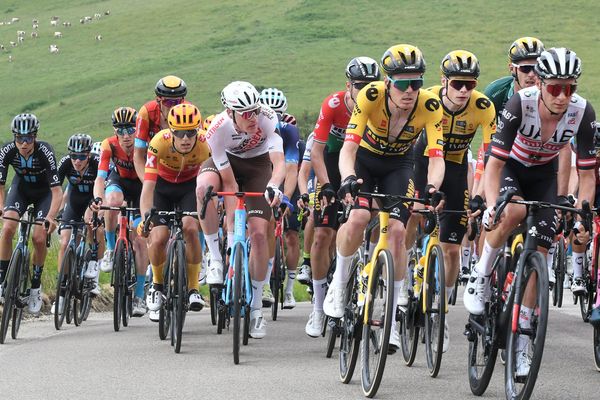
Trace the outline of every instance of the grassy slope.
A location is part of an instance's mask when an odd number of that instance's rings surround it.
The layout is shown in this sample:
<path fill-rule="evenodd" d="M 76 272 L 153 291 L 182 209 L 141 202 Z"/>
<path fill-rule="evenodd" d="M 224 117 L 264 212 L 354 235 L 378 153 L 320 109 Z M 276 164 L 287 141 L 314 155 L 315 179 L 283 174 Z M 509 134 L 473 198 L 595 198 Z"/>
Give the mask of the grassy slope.
<path fill-rule="evenodd" d="M 29 1 L 5 0 L 0 7 L 0 21 L 20 16 L 20 23 L 0 27 L 0 42 L 9 50 L 0 56 L 0 126 L 6 129 L 0 140 L 9 139 L 8 128 L 12 116 L 24 110 L 34 111 L 41 120 L 41 136 L 54 144 L 58 153 L 64 153 L 64 144 L 70 133 L 86 131 L 99 140 L 110 132 L 110 113 L 118 105 L 138 107 L 153 97 L 153 86 L 160 77 L 172 73 L 183 77 L 189 85 L 190 98 L 206 115 L 220 111 L 219 92 L 228 82 L 238 79 L 248 80 L 259 86 L 276 86 L 286 92 L 291 112 L 299 116 L 302 133 L 306 135 L 314 123 L 321 100 L 329 93 L 344 87 L 344 65 L 354 56 L 367 55 L 377 59 L 391 45 L 403 42 L 419 45 L 428 61 L 427 84 L 436 84 L 439 78 L 438 62 L 448 51 L 458 48 L 468 49 L 478 56 L 482 65 L 481 88 L 494 79 L 506 74 L 506 51 L 513 39 L 527 35 L 538 36 L 549 46 L 570 46 L 583 60 L 584 72 L 579 92 L 596 104 L 600 98 L 600 70 L 596 48 L 598 33 L 589 17 L 600 13 L 600 4 L 579 0 L 567 4 L 556 0 L 528 2 L 526 7 L 517 0 L 504 1 L 501 8 L 485 1 L 384 1 L 326 2 L 313 0 L 192 2 L 179 0 L 84 1 L 78 0 Z M 111 15 L 85 25 L 78 24 L 80 17 L 111 9 Z M 16 41 L 16 30 L 26 30 L 27 37 L 23 46 L 8 48 L 8 40 Z M 72 23 L 72 27 L 51 27 L 49 21 L 52 14 Z M 40 39 L 30 39 L 32 17 L 40 20 Z M 60 55 L 49 54 L 48 47 L 52 42 L 60 46 Z M 53 39 L 53 31 L 63 31 L 63 39 Z M 7 62 L 8 53 L 15 57 L 12 63 Z M 100 43 L 94 39 L 97 34 L 104 36 Z"/>

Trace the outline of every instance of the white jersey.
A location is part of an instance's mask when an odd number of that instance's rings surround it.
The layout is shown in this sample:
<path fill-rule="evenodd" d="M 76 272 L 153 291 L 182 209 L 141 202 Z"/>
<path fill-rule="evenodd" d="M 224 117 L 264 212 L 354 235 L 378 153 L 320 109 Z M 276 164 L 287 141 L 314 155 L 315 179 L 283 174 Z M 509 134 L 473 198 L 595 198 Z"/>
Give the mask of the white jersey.
<path fill-rule="evenodd" d="M 303 157 L 303 161 L 311 162 L 311 152 L 314 141 L 314 132 L 312 132 L 308 137 L 306 142 L 305 149 Z"/>
<path fill-rule="evenodd" d="M 261 106 L 261 110 L 258 116 L 258 129 L 256 133 L 252 135 L 248 133 L 238 131 L 235 127 L 232 119 L 228 115 L 226 110 L 215 116 L 206 134 L 207 143 L 210 147 L 213 161 L 218 170 L 223 170 L 230 166 L 227 154 L 230 154 L 240 158 L 253 158 L 267 153 L 278 152 L 283 153 L 283 145 L 282 139 L 276 131 L 278 120 L 275 112 L 267 106 Z"/>

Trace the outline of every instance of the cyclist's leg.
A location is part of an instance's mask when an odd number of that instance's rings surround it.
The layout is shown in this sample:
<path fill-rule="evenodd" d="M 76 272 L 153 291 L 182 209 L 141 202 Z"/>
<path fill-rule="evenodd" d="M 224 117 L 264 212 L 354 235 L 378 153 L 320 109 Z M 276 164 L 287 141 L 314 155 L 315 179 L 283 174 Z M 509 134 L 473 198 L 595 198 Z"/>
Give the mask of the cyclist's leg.
<path fill-rule="evenodd" d="M 428 161 L 429 159 L 421 154 L 415 154 L 414 174 L 413 178 L 414 184 L 414 194 L 416 198 L 424 197 L 424 193 L 427 182 Z M 407 250 L 411 248 L 414 244 L 416 239 L 418 225 L 422 222 L 422 216 L 417 213 L 413 213 L 410 217 L 406 225 L 406 229 L 407 235 L 405 245 Z M 424 208 L 424 206 L 416 202 L 412 208 L 416 210 Z"/>
<path fill-rule="evenodd" d="M 45 227 L 40 225 L 35 225 L 32 231 L 32 243 L 33 251 L 31 260 L 33 265 L 32 267 L 31 288 L 34 289 L 39 289 L 41 285 L 41 278 L 47 252 L 46 242 L 47 238 L 47 231 Z M 34 206 L 34 213 L 36 221 L 43 221 L 50 210 L 52 199 L 52 195 L 50 190 L 46 189 L 47 191 L 43 194 L 32 199 L 32 202 Z"/>
<path fill-rule="evenodd" d="M 112 266 L 113 254 L 116 242 L 116 231 L 118 216 L 118 211 L 107 211 L 104 213 L 105 227 L 106 249 L 101 264 L 101 271 L 108 272 L 112 271 Z M 111 172 L 105 192 L 105 205 L 113 207 L 120 207 L 123 203 L 124 199 L 123 190 L 119 183 L 119 177 L 117 171 Z"/>
<path fill-rule="evenodd" d="M 63 257 L 67 247 L 70 237 L 71 232 L 71 228 L 61 224 L 60 231 L 60 244 L 58 256 L 58 262 L 57 267 L 59 273 L 61 270 Z"/>
<path fill-rule="evenodd" d="M 12 241 L 18 227 L 18 222 L 7 219 L 4 219 L 0 233 L 0 285 L 4 283 L 10 260 L 12 253 Z M 19 187 L 20 179 L 16 176 L 13 181 L 7 192 L 3 212 L 3 216 L 10 218 L 18 219 L 26 210 L 29 201 L 24 197 L 25 194 L 23 189 Z M 0 298 L 2 298 L 2 293 L 0 293 Z"/>
<path fill-rule="evenodd" d="M 186 244 L 187 278 L 190 308 L 193 311 L 200 311 L 205 305 L 203 300 L 199 293 L 199 276 L 201 264 L 202 251 L 202 247 L 200 243 L 198 234 L 200 227 L 198 220 L 192 217 L 184 217 L 182 221 L 183 223 L 183 231 Z M 194 203 L 191 208 L 195 207 Z M 195 195 L 193 199 L 195 202 Z"/>

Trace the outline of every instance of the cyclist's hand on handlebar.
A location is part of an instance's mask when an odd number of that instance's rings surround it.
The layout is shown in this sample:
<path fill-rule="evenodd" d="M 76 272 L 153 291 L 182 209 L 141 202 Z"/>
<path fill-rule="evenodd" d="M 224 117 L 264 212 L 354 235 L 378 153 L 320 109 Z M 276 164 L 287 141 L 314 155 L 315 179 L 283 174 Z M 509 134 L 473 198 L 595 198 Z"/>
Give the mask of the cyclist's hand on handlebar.
<path fill-rule="evenodd" d="M 297 206 L 301 209 L 302 209 L 309 206 L 310 198 L 308 193 L 305 193 L 301 195 L 297 202 Z"/>
<path fill-rule="evenodd" d="M 285 206 L 285 210 L 284 215 L 288 215 L 294 211 L 294 206 L 290 201 L 288 197 L 284 194 L 283 193 L 281 204 L 281 206 Z"/>
<path fill-rule="evenodd" d="M 360 185 L 363 183 L 363 179 L 359 179 L 354 175 L 350 175 L 344 179 L 345 180 L 341 183 L 338 195 L 345 204 L 354 205 L 354 197 L 356 197 L 358 193 Z"/>
<path fill-rule="evenodd" d="M 478 195 L 475 195 L 469 202 L 468 216 L 471 218 L 475 218 L 479 216 L 483 212 L 485 211 L 486 207 L 485 208 L 485 203 L 482 197 Z"/>
<path fill-rule="evenodd" d="M 281 191 L 276 185 L 269 183 L 264 193 L 265 198 L 269 204 L 270 207 L 278 207 L 281 202 L 283 197 L 283 193 Z"/>
<path fill-rule="evenodd" d="M 591 235 L 590 237 L 590 232 L 586 230 L 584 224 L 580 222 L 582 221 L 578 221 L 574 224 L 572 232 L 575 234 L 575 244 L 582 245 L 586 244 L 590 241 Z"/>
<path fill-rule="evenodd" d="M 102 199 L 99 197 L 97 197 L 91 201 L 89 207 L 92 211 L 99 212 L 100 210 L 100 208 L 99 208 L 102 204 Z"/>
<path fill-rule="evenodd" d="M 55 219 L 53 217 L 47 216 L 46 216 L 44 220 L 44 227 L 49 233 L 53 232 L 56 228 L 57 227 L 57 223 Z"/>
<path fill-rule="evenodd" d="M 425 188 L 425 197 L 429 202 L 432 208 L 437 212 L 441 211 L 445 204 L 445 196 L 443 192 L 437 190 L 433 184 L 427 184 Z"/>
<path fill-rule="evenodd" d="M 336 201 L 337 197 L 336 193 L 332 185 L 329 182 L 322 185 L 318 193 L 318 198 L 323 211 L 328 205 L 332 204 Z"/>

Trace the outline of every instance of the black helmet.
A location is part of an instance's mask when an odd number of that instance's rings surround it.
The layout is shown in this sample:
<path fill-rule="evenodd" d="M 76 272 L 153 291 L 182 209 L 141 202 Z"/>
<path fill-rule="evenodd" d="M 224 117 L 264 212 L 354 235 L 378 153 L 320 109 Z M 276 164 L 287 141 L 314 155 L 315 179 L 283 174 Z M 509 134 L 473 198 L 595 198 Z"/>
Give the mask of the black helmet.
<path fill-rule="evenodd" d="M 186 96 L 187 92 L 187 86 L 183 80 L 173 75 L 170 75 L 163 78 L 158 81 L 155 87 L 155 94 L 160 97 L 173 98 L 182 98 Z"/>
<path fill-rule="evenodd" d="M 136 125 L 137 112 L 134 108 L 128 107 L 119 107 L 113 112 L 112 117 L 112 121 L 113 127 L 118 128 L 123 128 L 132 127 Z"/>
<path fill-rule="evenodd" d="M 75 153 L 83 153 L 90 152 L 92 148 L 92 143 L 93 145 L 92 139 L 88 134 L 79 133 L 71 136 L 68 141 L 68 151 Z"/>
<path fill-rule="evenodd" d="M 26 113 L 21 113 L 14 117 L 11 124 L 11 129 L 14 135 L 33 135 L 37 134 L 39 127 L 39 122 L 37 118 L 34 114 Z"/>
<path fill-rule="evenodd" d="M 480 68 L 479 63 L 475 55 L 469 51 L 461 50 L 454 50 L 447 54 L 442 61 L 440 68 L 444 76 L 448 77 L 453 76 L 460 76 L 478 78 L 480 74 Z"/>
<path fill-rule="evenodd" d="M 350 61 L 346 68 L 346 77 L 351 81 L 376 81 L 380 79 L 380 75 L 379 68 L 376 61 L 368 57 L 355 57 Z"/>

